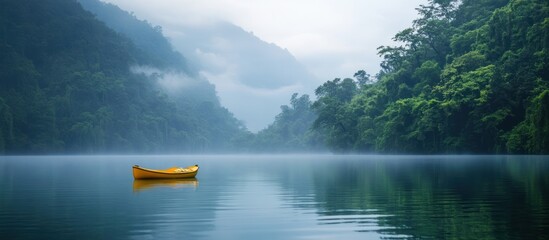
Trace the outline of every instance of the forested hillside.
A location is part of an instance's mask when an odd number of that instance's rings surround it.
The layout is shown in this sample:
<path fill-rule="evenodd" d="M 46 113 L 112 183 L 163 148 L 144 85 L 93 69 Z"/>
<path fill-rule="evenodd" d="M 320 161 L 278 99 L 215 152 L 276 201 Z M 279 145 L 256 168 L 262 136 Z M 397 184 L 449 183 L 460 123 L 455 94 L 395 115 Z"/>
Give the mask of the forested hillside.
<path fill-rule="evenodd" d="M 318 99 L 313 106 L 318 115 L 313 128 L 325 135 L 327 145 L 335 151 L 440 153 L 549 153 L 549 2 L 542 0 L 465 0 L 461 1 L 445 0 L 430 0 L 427 5 L 418 7 L 419 15 L 410 28 L 402 30 L 393 37 L 399 45 L 378 47 L 379 53 L 384 59 L 381 72 L 377 74 L 375 83 L 371 84 L 367 74 L 360 72 L 355 75 L 358 79 L 337 79 L 327 82 L 316 90 Z"/>
<path fill-rule="evenodd" d="M 359 71 L 351 78 L 329 80 L 316 89 L 317 100 L 310 106 L 317 116 L 311 125 L 312 130 L 333 152 L 425 153 L 515 153 L 544 154 L 549 153 L 549 2 L 541 0 L 462 0 L 432 0 L 418 8 L 419 18 L 413 21 L 412 26 L 397 33 L 393 39 L 398 45 L 378 47 L 379 55 L 383 57 L 382 70 L 374 77 L 363 71 Z M 277 118 L 274 125 L 299 125 L 287 119 Z M 301 143 L 312 135 L 308 132 L 291 138 L 299 138 Z M 284 129 L 275 135 L 281 136 Z"/>
<path fill-rule="evenodd" d="M 149 54 L 148 56 L 155 65 L 159 67 L 177 69 L 184 71 L 188 74 L 195 76 L 195 72 L 191 70 L 187 59 L 173 49 L 169 41 L 164 37 L 160 26 L 152 26 L 147 20 L 139 20 L 131 13 L 126 12 L 115 5 L 103 2 L 99 0 L 76 0 L 81 4 L 83 9 L 92 13 L 99 21 L 103 22 L 110 28 L 130 39 L 136 47 L 145 51 Z"/>
<path fill-rule="evenodd" d="M 149 29 L 154 31 L 142 31 L 142 37 L 166 43 L 157 48 L 132 41 L 136 36 L 127 36 L 112 30 L 90 13 L 83 10 L 79 3 L 73 0 L 6 0 L 1 2 L 0 27 L 0 135 L 0 153 L 133 152 L 188 152 L 221 150 L 229 147 L 231 138 L 244 132 L 241 123 L 219 104 L 213 86 L 202 80 L 194 79 L 182 56 L 171 49 L 159 30 L 149 25 L 140 25 L 141 29 Z M 188 97 L 191 91 L 201 98 Z M 180 91 L 174 91 L 174 86 L 179 86 Z"/>

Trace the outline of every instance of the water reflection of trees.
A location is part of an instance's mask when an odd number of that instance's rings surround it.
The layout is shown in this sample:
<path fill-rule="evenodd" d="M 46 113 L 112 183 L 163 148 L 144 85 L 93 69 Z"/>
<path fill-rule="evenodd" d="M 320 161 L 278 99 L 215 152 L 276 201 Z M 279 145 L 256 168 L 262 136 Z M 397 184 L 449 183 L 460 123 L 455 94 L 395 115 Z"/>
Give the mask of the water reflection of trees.
<path fill-rule="evenodd" d="M 401 159 L 399 157 L 374 160 L 352 160 L 320 165 L 314 168 L 313 173 L 316 206 L 321 224 L 355 223 L 359 231 L 375 231 L 388 237 L 432 238 L 437 239 L 506 239 L 510 238 L 547 239 L 549 234 L 544 230 L 549 223 L 549 207 L 547 203 L 549 191 L 549 165 L 546 157 L 475 157 L 425 158 L 417 157 Z M 327 216 L 338 216 L 333 218 Z"/>

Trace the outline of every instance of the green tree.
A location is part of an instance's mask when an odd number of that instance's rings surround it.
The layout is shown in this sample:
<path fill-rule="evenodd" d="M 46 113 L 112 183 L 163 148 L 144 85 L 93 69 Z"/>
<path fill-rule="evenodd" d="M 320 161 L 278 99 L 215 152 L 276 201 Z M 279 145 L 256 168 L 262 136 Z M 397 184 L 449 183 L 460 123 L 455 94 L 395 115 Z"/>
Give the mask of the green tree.
<path fill-rule="evenodd" d="M 274 152 L 293 152 L 323 150 L 323 143 L 318 133 L 314 132 L 312 128 L 313 123 L 317 116 L 311 107 L 312 103 L 308 95 L 299 96 L 298 92 L 291 95 L 290 106 L 286 105 L 281 106 L 281 112 L 275 118 L 274 122 L 265 129 L 260 131 L 252 138 L 248 140 L 252 142 L 248 148 L 249 151 Z"/>
<path fill-rule="evenodd" d="M 347 78 L 342 80 L 337 78 L 332 81 L 328 81 L 316 89 L 315 93 L 318 99 L 313 103 L 312 107 L 318 115 L 317 119 L 314 121 L 313 126 L 317 131 L 324 133 L 328 144 L 336 151 L 341 151 L 350 148 L 354 143 L 356 136 L 356 131 L 354 131 L 355 121 L 350 110 L 346 107 L 358 90 L 357 84 L 353 79 Z"/>

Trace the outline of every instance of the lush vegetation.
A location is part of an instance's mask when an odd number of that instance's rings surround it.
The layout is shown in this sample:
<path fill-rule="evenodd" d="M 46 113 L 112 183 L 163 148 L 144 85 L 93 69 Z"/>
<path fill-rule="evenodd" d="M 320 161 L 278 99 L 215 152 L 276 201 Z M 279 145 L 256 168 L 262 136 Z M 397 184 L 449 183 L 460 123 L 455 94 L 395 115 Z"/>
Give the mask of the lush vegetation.
<path fill-rule="evenodd" d="M 325 83 L 316 90 L 317 100 L 312 106 L 318 115 L 313 125 L 315 131 L 323 135 L 327 145 L 334 151 L 440 153 L 549 153 L 549 2 L 540 0 L 488 0 L 478 1 L 431 0 L 418 8 L 420 17 L 413 22 L 412 27 L 397 33 L 394 38 L 401 46 L 380 46 L 378 50 L 383 59 L 381 72 L 376 75 L 375 81 L 364 71 L 357 72 L 354 79 L 336 79 Z"/>
<path fill-rule="evenodd" d="M 90 0 L 80 2 L 97 16 L 84 11 L 76 1 L 2 0 L 0 22 L 0 152 L 12 153 L 33 152 L 104 152 L 123 151 L 142 152 L 239 150 L 244 151 L 318 151 L 324 144 L 334 152 L 483 153 L 520 153 L 541 154 L 549 152 L 549 2 L 542 0 L 432 0 L 418 8 L 419 16 L 410 27 L 399 32 L 393 37 L 398 46 L 382 46 L 377 49 L 383 58 L 381 71 L 373 77 L 361 70 L 351 78 L 329 80 L 315 90 L 317 100 L 312 102 L 307 95 L 293 95 L 288 106 L 284 106 L 272 125 L 256 134 L 249 133 L 219 102 L 213 86 L 197 75 L 185 58 L 175 51 L 162 35 L 162 30 L 112 5 Z M 174 78 L 182 87 L 173 87 Z"/>
<path fill-rule="evenodd" d="M 127 25 L 138 26 L 133 33 L 142 32 L 141 37 L 130 36 L 115 32 L 84 10 L 76 1 L 38 0 L 6 0 L 1 3 L 0 28 L 0 153 L 85 152 L 89 153 L 108 152 L 151 152 L 214 151 L 230 147 L 230 140 L 244 132 L 242 124 L 220 105 L 212 85 L 200 79 L 193 79 L 192 71 L 188 70 L 184 58 L 172 50 L 159 29 L 133 18 Z M 172 79 L 189 81 L 183 91 L 168 92 L 158 83 L 168 76 Z M 132 39 L 144 37 L 156 48 L 135 43 Z M 156 70 L 152 74 L 131 70 L 135 67 L 144 67 Z"/>

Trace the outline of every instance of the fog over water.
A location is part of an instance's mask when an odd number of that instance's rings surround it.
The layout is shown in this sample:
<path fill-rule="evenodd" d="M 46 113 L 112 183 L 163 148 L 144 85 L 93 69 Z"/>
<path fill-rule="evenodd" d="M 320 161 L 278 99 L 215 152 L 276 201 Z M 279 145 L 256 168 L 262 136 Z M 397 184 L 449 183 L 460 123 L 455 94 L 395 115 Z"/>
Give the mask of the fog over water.
<path fill-rule="evenodd" d="M 372 155 L 368 156 L 304 155 L 188 155 L 150 156 L 38 156 L 0 157 L 0 234 L 5 239 L 172 239 L 176 238 L 195 239 L 547 239 L 549 235 L 546 229 L 549 212 L 547 197 L 547 176 L 549 165 L 545 156 L 394 156 Z M 132 163 L 155 168 L 177 164 L 198 164 L 202 167 L 196 178 L 181 180 L 133 180 L 130 169 Z M 29 166 L 45 170 L 28 174 Z"/>

